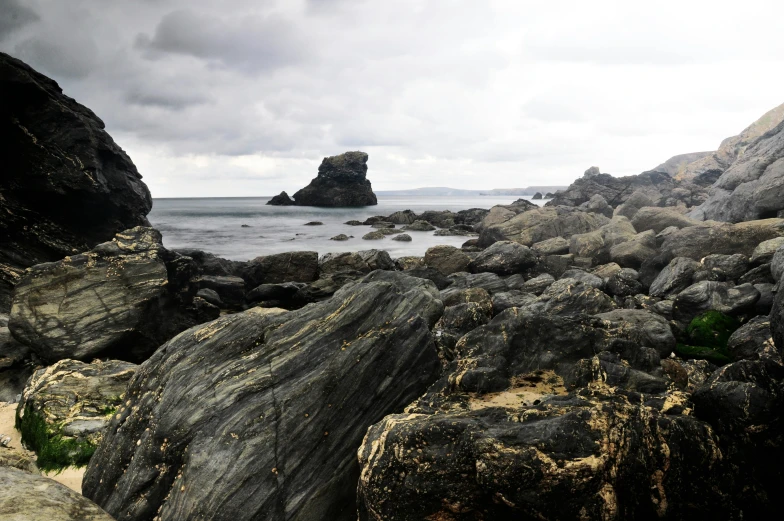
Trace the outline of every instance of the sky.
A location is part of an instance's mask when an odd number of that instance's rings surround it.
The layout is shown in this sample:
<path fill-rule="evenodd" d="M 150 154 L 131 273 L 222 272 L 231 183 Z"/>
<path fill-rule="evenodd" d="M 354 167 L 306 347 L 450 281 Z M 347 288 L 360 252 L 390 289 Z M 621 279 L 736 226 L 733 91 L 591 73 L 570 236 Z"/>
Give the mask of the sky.
<path fill-rule="evenodd" d="M 594 164 L 612 175 L 638 174 L 677 154 L 716 149 L 723 138 L 733 135 L 784 100 L 784 40 L 780 34 L 784 2 L 746 0 L 740 4 L 689 0 L 649 2 L 609 1 L 443 0 L 0 0 L 0 48 L 56 80 L 67 94 L 99 114 L 113 138 L 132 157 L 154 197 L 257 196 L 296 191 L 314 178 L 322 158 L 355 149 L 369 153 L 368 176 L 375 191 L 433 186 L 476 189 L 568 184 Z"/>

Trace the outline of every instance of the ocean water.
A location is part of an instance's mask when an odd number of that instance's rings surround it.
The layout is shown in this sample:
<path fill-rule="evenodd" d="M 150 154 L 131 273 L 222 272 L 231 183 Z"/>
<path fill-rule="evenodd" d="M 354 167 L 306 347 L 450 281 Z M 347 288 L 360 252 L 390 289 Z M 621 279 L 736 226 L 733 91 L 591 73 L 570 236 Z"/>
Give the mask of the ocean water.
<path fill-rule="evenodd" d="M 475 196 L 463 197 L 405 196 L 378 196 L 378 206 L 355 208 L 328 208 L 285 206 L 267 206 L 267 197 L 155 199 L 149 220 L 162 233 L 164 245 L 169 249 L 184 248 L 197 248 L 231 260 L 248 260 L 258 256 L 291 251 L 317 251 L 319 255 L 329 252 L 357 251 L 376 248 L 387 250 L 393 258 L 410 255 L 423 255 L 430 246 L 446 244 L 458 247 L 470 237 L 439 237 L 430 232 L 407 232 L 412 238 L 411 242 L 393 241 L 389 235 L 384 240 L 363 240 L 361 236 L 373 230 L 370 226 L 353 226 L 342 224 L 350 220 L 362 221 L 374 215 L 386 215 L 408 209 L 418 213 L 428 210 L 447 210 L 456 211 L 473 208 L 486 208 L 515 201 L 520 196 Z M 333 241 L 329 239 L 341 233 L 355 237 L 346 241 Z M 322 226 L 304 226 L 309 221 L 322 221 Z M 546 201 L 535 201 L 541 205 Z"/>

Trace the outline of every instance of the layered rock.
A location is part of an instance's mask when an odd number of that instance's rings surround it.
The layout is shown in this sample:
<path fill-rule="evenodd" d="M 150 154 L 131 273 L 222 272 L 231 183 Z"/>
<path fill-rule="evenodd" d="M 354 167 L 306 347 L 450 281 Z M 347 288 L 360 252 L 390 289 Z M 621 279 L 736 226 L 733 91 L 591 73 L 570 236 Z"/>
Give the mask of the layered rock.
<path fill-rule="evenodd" d="M 173 335 L 198 322 L 198 314 L 187 310 L 181 297 L 187 297 L 188 281 L 193 273 L 186 257 L 173 257 L 162 247 L 160 233 L 151 228 L 137 227 L 118 234 L 113 241 L 104 243 L 85 253 L 67 257 L 61 261 L 37 265 L 30 269 L 16 286 L 9 324 L 12 334 L 44 360 L 54 361 L 66 358 L 91 359 L 99 354 L 112 353 L 115 357 L 131 360 L 142 360 Z M 177 294 L 181 289 L 186 295 Z"/>
<path fill-rule="evenodd" d="M 22 277 L 25 268 L 87 250 L 99 243 L 111 239 L 115 233 L 139 225 L 149 225 L 146 216 L 152 205 L 151 196 L 132 161 L 104 130 L 104 124 L 93 112 L 62 93 L 59 85 L 8 54 L 0 53 L 0 150 L 5 159 L 0 187 L 2 206 L 0 214 L 0 312 L 9 310 L 11 289 Z"/>
<path fill-rule="evenodd" d="M 299 206 L 343 207 L 354 207 L 376 205 L 378 200 L 372 190 L 370 181 L 366 179 L 368 154 L 361 152 L 347 152 L 343 154 L 324 158 L 318 170 L 318 174 L 308 186 L 298 191 L 293 195 L 294 203 Z M 271 200 L 268 204 L 276 204 Z"/>
<path fill-rule="evenodd" d="M 575 234 L 586 233 L 597 229 L 609 221 L 603 215 L 582 211 L 575 208 L 561 206 L 553 207 L 535 208 L 515 214 L 512 210 L 501 209 L 508 213 L 492 212 L 483 220 L 478 245 L 486 247 L 500 240 L 507 240 L 514 241 L 529 247 L 536 243 L 557 237 L 568 238 Z"/>
<path fill-rule="evenodd" d="M 256 308 L 226 317 L 177 336 L 141 367 L 128 390 L 129 403 L 121 408 L 104 433 L 104 439 L 90 463 L 83 484 L 83 492 L 120 520 L 159 518 L 163 521 L 198 518 L 245 520 L 256 519 L 345 520 L 356 518 L 355 494 L 358 471 L 356 451 L 368 426 L 415 399 L 436 378 L 439 366 L 430 331 L 443 309 L 436 289 L 430 282 L 396 273 L 376 271 L 358 283 L 342 289 L 331 300 L 279 315 Z"/>

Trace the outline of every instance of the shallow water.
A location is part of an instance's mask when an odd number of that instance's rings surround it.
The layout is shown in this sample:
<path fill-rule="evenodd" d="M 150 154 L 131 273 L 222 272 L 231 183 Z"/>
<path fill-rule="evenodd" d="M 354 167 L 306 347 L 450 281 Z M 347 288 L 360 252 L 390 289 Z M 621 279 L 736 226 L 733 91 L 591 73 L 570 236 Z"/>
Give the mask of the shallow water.
<path fill-rule="evenodd" d="M 258 256 L 289 251 L 311 250 L 319 253 L 366 250 L 374 248 L 387 250 L 393 258 L 409 255 L 423 255 L 429 247 L 440 244 L 459 246 L 471 237 L 437 237 L 431 232 L 406 232 L 413 238 L 411 242 L 393 241 L 389 235 L 384 240 L 362 240 L 362 236 L 373 229 L 368 226 L 353 226 L 342 224 L 350 220 L 363 221 L 370 216 L 385 215 L 408 209 L 418 213 L 428 210 L 449 210 L 456 211 L 473 208 L 490 208 L 495 205 L 512 203 L 519 196 L 434 197 L 430 196 L 378 196 L 378 206 L 358 208 L 328 208 L 285 206 L 267 206 L 267 197 L 230 198 L 155 199 L 153 209 L 148 217 L 152 224 L 162 232 L 164 245 L 169 249 L 184 248 L 197 248 L 232 260 L 247 260 Z M 346 241 L 331 241 L 330 238 L 341 233 L 355 237 Z M 322 221 L 323 226 L 304 226 L 309 221 Z"/>

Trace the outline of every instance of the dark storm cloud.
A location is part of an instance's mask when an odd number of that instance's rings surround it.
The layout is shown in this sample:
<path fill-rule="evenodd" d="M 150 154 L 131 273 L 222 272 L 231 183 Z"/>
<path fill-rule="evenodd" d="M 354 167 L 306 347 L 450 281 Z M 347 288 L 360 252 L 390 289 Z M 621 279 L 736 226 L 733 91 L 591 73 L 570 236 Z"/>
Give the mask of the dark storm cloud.
<path fill-rule="evenodd" d="M 17 0 L 0 0 L 0 41 L 15 31 L 40 19 L 39 15 L 29 7 L 21 5 Z"/>
<path fill-rule="evenodd" d="M 137 105 L 155 107 L 176 111 L 180 111 L 191 106 L 203 104 L 208 102 L 207 98 L 200 95 L 186 92 L 170 92 L 140 89 L 133 89 L 126 93 L 125 100 L 132 105 Z"/>
<path fill-rule="evenodd" d="M 69 40 L 65 46 L 63 42 L 49 40 L 47 36 L 33 37 L 23 40 L 14 47 L 14 54 L 19 58 L 29 63 L 34 64 L 48 74 L 57 77 L 75 79 L 86 78 L 97 64 L 97 47 L 93 41 L 88 38 L 76 38 Z"/>
<path fill-rule="evenodd" d="M 151 37 L 145 34 L 139 34 L 136 44 L 138 48 L 145 50 L 150 58 L 155 58 L 163 54 L 181 54 L 218 62 L 225 66 L 251 72 L 256 72 L 274 69 L 300 62 L 305 57 L 305 45 L 294 24 L 278 15 L 263 16 L 259 15 L 244 16 L 236 19 L 226 19 L 189 9 L 173 11 L 163 17 Z"/>

